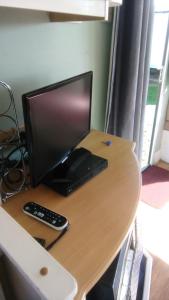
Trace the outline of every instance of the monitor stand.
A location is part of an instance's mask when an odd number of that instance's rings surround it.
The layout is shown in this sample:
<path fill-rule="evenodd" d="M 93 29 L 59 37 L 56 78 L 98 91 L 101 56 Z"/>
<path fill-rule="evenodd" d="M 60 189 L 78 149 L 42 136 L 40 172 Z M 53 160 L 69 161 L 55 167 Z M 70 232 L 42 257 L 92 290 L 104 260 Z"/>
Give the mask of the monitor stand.
<path fill-rule="evenodd" d="M 60 164 L 47 176 L 43 182 L 61 194 L 66 196 L 73 192 L 87 181 L 92 178 L 98 174 L 108 166 L 108 161 L 101 157 L 97 156 L 93 154 L 88 150 L 84 148 L 78 148 L 71 152 L 69 156 L 64 162 Z"/>

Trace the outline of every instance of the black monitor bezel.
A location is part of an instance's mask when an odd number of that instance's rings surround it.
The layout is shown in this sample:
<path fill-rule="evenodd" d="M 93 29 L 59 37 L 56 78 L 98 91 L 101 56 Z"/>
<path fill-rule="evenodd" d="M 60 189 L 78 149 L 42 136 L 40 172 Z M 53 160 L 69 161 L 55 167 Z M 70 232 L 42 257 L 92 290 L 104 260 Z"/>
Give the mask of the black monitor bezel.
<path fill-rule="evenodd" d="M 41 183 L 44 178 L 66 158 L 74 149 L 87 135 L 90 131 L 91 123 L 91 112 L 92 94 L 93 72 L 94 71 L 89 71 L 62 81 L 31 91 L 22 95 L 22 103 L 24 119 L 25 126 L 26 140 L 26 146 L 28 153 L 29 160 L 29 164 L 31 179 L 31 183 L 32 187 L 35 187 Z M 91 78 L 90 93 L 90 101 L 89 120 L 88 129 L 77 141 L 64 155 L 62 159 L 61 159 L 55 164 L 51 167 L 48 168 L 44 174 L 37 178 L 34 177 L 36 177 L 34 173 L 35 163 L 34 163 L 32 158 L 33 146 L 33 137 L 32 130 L 31 121 L 29 113 L 30 109 L 29 100 L 28 98 L 31 97 L 36 96 L 42 93 L 48 92 L 66 85 L 73 82 L 77 81 L 82 78 L 86 77 L 88 76 L 92 77 Z"/>

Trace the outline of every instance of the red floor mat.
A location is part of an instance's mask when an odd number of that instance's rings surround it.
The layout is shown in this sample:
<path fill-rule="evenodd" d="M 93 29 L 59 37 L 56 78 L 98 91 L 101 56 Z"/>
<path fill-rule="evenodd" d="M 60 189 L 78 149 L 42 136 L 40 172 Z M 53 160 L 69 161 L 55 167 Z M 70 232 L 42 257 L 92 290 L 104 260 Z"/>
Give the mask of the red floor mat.
<path fill-rule="evenodd" d="M 142 185 L 141 200 L 153 207 L 158 209 L 163 207 L 166 203 L 169 203 L 169 171 L 166 170 L 155 166 L 151 166 L 142 173 Z"/>

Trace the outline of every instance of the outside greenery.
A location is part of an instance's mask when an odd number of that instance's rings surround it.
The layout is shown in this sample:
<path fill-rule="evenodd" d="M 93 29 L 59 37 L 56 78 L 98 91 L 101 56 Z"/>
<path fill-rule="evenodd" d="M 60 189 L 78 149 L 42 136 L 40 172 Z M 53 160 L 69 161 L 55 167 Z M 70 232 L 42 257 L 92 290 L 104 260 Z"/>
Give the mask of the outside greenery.
<path fill-rule="evenodd" d="M 159 88 L 158 84 L 149 84 L 148 92 L 147 103 L 145 104 L 150 105 L 155 105 L 157 104 L 158 96 L 158 92 Z"/>

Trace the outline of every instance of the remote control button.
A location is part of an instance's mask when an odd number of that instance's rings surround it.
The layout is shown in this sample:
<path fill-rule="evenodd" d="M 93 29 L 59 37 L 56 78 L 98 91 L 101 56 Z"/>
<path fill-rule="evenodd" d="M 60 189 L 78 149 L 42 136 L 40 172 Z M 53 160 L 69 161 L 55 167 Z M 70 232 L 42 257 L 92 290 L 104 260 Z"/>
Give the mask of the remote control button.
<path fill-rule="evenodd" d="M 27 206 L 26 205 L 25 210 L 29 211 L 31 209 L 29 208 L 31 207 Z"/>
<path fill-rule="evenodd" d="M 43 213 L 39 212 L 38 211 L 37 216 L 38 216 L 42 218 L 44 215 Z"/>

